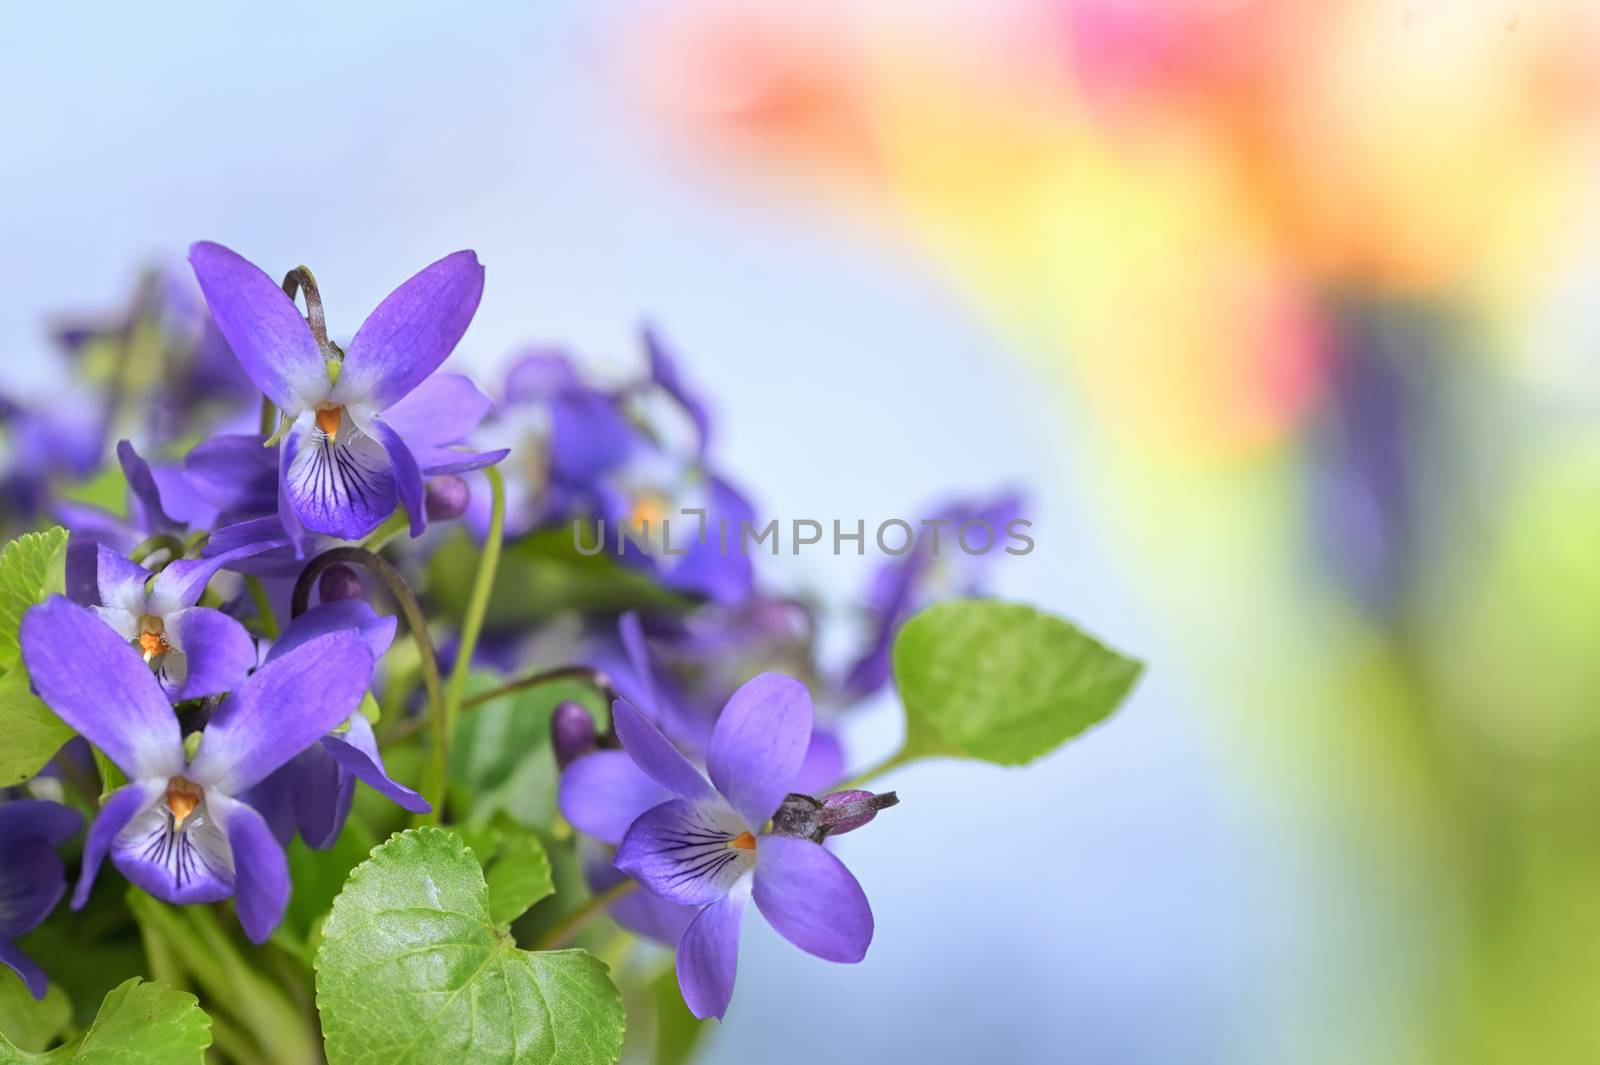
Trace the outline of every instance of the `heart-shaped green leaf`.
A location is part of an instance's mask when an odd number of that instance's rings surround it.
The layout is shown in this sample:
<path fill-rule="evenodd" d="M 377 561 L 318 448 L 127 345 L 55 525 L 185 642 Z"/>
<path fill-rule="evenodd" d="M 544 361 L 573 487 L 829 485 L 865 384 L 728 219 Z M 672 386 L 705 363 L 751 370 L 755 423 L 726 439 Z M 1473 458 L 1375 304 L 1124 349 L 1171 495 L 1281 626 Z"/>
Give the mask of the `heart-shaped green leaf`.
<path fill-rule="evenodd" d="M 484 874 L 469 848 L 450 831 L 427 827 L 395 835 L 354 870 L 325 923 L 317 960 L 317 998 L 330 1065 L 467 1061 L 477 1064 L 561 1062 L 565 1065 L 611 1065 L 620 1053 L 625 1018 L 620 997 L 601 962 L 582 950 L 526 952 L 492 918 Z"/>

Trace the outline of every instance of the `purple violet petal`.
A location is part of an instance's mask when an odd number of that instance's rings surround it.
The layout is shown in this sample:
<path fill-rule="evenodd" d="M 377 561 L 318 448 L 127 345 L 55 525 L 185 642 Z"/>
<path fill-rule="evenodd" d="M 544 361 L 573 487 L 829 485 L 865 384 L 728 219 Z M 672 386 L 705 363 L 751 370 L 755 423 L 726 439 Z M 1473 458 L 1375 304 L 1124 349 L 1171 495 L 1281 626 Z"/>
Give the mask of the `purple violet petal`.
<path fill-rule="evenodd" d="M 671 800 L 649 810 L 634 820 L 620 842 L 615 861 L 617 867 L 640 882 L 643 887 L 670 901 L 688 905 L 704 904 L 723 896 L 732 884 L 755 865 L 755 842 L 739 816 L 720 799 L 709 801 Z"/>
<path fill-rule="evenodd" d="M 223 245 L 201 241 L 191 246 L 189 259 L 215 323 L 253 384 L 279 407 L 292 414 L 310 405 L 327 386 L 324 359 L 304 317 L 278 284 L 257 267 Z"/>
<path fill-rule="evenodd" d="M 491 411 L 492 403 L 467 376 L 450 373 L 437 373 L 422 381 L 415 389 L 384 412 L 383 417 L 399 434 L 414 446 L 443 446 L 461 441 L 471 433 Z"/>
<path fill-rule="evenodd" d="M 642 771 L 674 794 L 690 799 L 709 801 L 718 798 L 716 791 L 694 766 L 647 718 L 624 699 L 617 699 L 613 705 L 613 726 L 625 749 Z"/>
<path fill-rule="evenodd" d="M 218 824 L 223 830 L 232 853 L 237 889 L 236 909 L 240 923 L 248 938 L 257 945 L 265 943 L 284 916 L 291 889 L 289 871 L 285 855 L 264 819 L 250 805 L 220 794 L 207 798 Z"/>
<path fill-rule="evenodd" d="M 203 787 L 219 789 L 228 794 L 240 795 L 355 713 L 372 677 L 373 658 L 363 639 L 351 631 L 321 636 L 259 668 L 240 689 L 223 702 L 205 730 L 201 746 L 185 775 Z"/>
<path fill-rule="evenodd" d="M 414 456 L 405 442 L 394 428 L 381 419 L 374 418 L 371 424 L 372 432 L 385 451 L 391 465 L 399 501 L 406 508 L 412 537 L 419 537 L 426 528 L 425 487 L 421 471 Z"/>
<path fill-rule="evenodd" d="M 432 805 L 417 791 L 395 781 L 387 775 L 370 725 L 359 713 L 350 717 L 350 726 L 344 733 L 325 736 L 321 741 L 324 748 L 336 761 L 343 773 L 366 784 L 396 804 L 413 813 L 429 813 Z"/>
<path fill-rule="evenodd" d="M 146 585 L 153 573 L 101 543 L 97 549 L 97 582 L 100 604 L 109 609 L 124 611 L 136 617 L 146 612 Z"/>
<path fill-rule="evenodd" d="M 152 533 L 169 532 L 183 529 L 183 524 L 171 518 L 163 508 L 161 492 L 149 465 L 135 450 L 130 441 L 125 439 L 118 442 L 116 452 L 124 475 L 142 513 L 142 524 L 145 530 Z"/>
<path fill-rule="evenodd" d="M 504 460 L 510 453 L 510 449 L 503 448 L 485 452 L 474 452 L 432 448 L 423 448 L 415 452 L 422 474 L 430 477 L 471 472 L 493 466 Z"/>
<path fill-rule="evenodd" d="M 782 836 L 762 836 L 755 853 L 755 906 L 780 935 L 802 950 L 830 961 L 862 961 L 872 940 L 872 907 L 867 906 L 867 896 L 845 865 L 819 843 Z"/>
<path fill-rule="evenodd" d="M 32 997 L 36 1000 L 42 1000 L 48 988 L 48 979 L 44 971 L 15 945 L 7 939 L 0 937 L 0 964 L 12 969 L 23 982 Z"/>
<path fill-rule="evenodd" d="M 689 1010 L 698 1018 L 723 1017 L 730 1002 L 736 976 L 740 927 L 750 893 L 747 878 L 722 898 L 704 908 L 683 933 L 676 949 L 676 963 L 679 986 Z"/>
<path fill-rule="evenodd" d="M 557 802 L 562 813 L 575 828 L 614 846 L 621 840 L 634 820 L 650 809 L 672 798 L 671 794 L 639 769 L 627 752 L 612 749 L 593 751 L 573 761 L 561 776 Z"/>
<path fill-rule="evenodd" d="M 874 924 L 869 904 L 858 882 L 835 855 L 819 844 L 791 837 L 763 836 L 758 843 L 753 895 L 758 909 L 775 930 L 801 949 L 827 960 L 850 963 L 863 959 L 872 939 Z"/>
<path fill-rule="evenodd" d="M 366 401 L 380 411 L 398 402 L 434 372 L 456 346 L 474 316 L 482 294 L 485 273 L 474 252 L 467 250 L 453 253 L 424 268 L 391 292 L 363 323 L 347 349 L 334 400 L 341 403 Z"/>
<path fill-rule="evenodd" d="M 277 488 L 277 462 L 273 450 L 263 447 L 260 439 L 254 435 L 226 434 L 199 444 L 185 456 L 184 464 L 191 486 L 202 499 L 223 511 L 233 514 L 269 515 L 275 508 Z"/>
<path fill-rule="evenodd" d="M 81 909 L 86 903 L 101 865 L 113 842 L 132 820 L 154 806 L 161 798 L 168 785 L 168 778 L 164 776 L 131 783 L 113 792 L 100 809 L 87 834 L 79 877 L 71 904 L 72 909 Z"/>
<path fill-rule="evenodd" d="M 205 794 L 197 807 L 178 826 L 167 803 L 157 802 L 138 813 L 112 841 L 110 857 L 125 878 L 157 898 L 180 905 L 215 902 L 228 898 L 234 891 L 234 871 L 228 842 L 214 815 L 218 804 L 227 798 L 213 791 Z"/>
<path fill-rule="evenodd" d="M 813 713 L 809 692 L 797 679 L 780 674 L 763 672 L 741 686 L 729 700 L 715 726 L 707 755 L 708 772 L 714 784 L 753 829 L 758 830 L 775 812 L 800 772 L 810 743 Z"/>
<path fill-rule="evenodd" d="M 180 683 L 166 693 L 174 702 L 229 692 L 244 682 L 248 673 L 256 664 L 257 655 L 254 641 L 238 620 L 218 610 L 202 607 L 189 607 L 175 611 L 165 618 L 166 637 L 172 648 L 182 653 L 186 659 L 186 672 Z"/>
<path fill-rule="evenodd" d="M 153 673 L 133 648 L 90 611 L 57 595 L 28 610 L 20 626 L 23 656 L 35 690 L 59 717 L 97 746 L 132 779 L 159 778 L 163 780 L 183 770 L 183 750 L 179 724 Z"/>
<path fill-rule="evenodd" d="M 349 540 L 357 540 L 367 535 L 393 513 L 397 498 L 396 478 L 391 455 L 384 445 L 357 425 L 346 409 L 336 436 L 330 439 L 317 425 L 297 426 L 283 442 L 293 457 L 283 484 L 295 516 L 306 529 Z"/>
<path fill-rule="evenodd" d="M 375 660 L 385 654 L 392 643 L 398 620 L 392 615 L 380 615 L 363 599 L 341 599 L 315 606 L 291 621 L 266 654 L 265 661 L 270 662 L 320 636 L 343 631 L 357 631 L 365 641 Z"/>

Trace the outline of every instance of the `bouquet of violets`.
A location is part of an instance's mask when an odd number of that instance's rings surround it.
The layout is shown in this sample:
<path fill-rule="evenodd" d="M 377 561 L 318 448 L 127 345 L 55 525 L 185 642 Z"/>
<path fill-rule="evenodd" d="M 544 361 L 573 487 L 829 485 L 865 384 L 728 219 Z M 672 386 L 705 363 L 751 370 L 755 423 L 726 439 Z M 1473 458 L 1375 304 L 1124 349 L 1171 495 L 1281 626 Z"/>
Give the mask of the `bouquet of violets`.
<path fill-rule="evenodd" d="M 980 596 L 1003 552 L 940 549 L 938 533 L 1014 523 L 1022 503 L 1012 494 L 948 503 L 882 562 L 858 609 L 854 652 L 834 658 L 819 653 L 819 604 L 768 590 L 781 558 L 745 493 L 718 472 L 709 410 L 658 335 L 645 329 L 638 373 L 604 382 L 560 350 L 529 350 L 514 359 L 493 400 L 468 377 L 439 370 L 470 325 L 484 291 L 484 270 L 470 250 L 448 255 L 403 282 L 341 344 L 308 268 L 289 269 L 281 284 L 229 248 L 202 241 L 188 255 L 193 274 L 150 273 L 123 314 L 58 327 L 76 391 L 41 404 L 0 399 L 0 491 L 6 544 L 0 555 L 0 1061 L 159 1063 L 615 1062 L 685 1062 L 733 1003 L 741 924 L 750 908 L 800 950 L 843 964 L 867 957 L 876 923 L 867 892 L 840 857 L 892 827 L 897 792 L 872 790 L 879 777 L 924 757 L 959 757 L 1020 766 L 1110 715 L 1141 669 L 1058 617 Z M 856 765 L 841 739 L 843 718 L 893 688 L 905 712 L 904 744 L 874 767 Z M 876 898 L 913 888 L 878 883 Z"/>

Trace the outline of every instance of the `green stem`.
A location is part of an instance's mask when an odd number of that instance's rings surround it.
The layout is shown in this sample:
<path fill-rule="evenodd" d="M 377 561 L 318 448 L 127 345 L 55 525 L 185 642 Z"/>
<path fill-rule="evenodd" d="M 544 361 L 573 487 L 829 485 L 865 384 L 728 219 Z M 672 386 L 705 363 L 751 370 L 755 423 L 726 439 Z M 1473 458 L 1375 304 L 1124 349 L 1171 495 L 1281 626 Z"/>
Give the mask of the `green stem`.
<path fill-rule="evenodd" d="M 830 788 L 829 792 L 861 789 L 863 785 L 891 770 L 914 760 L 918 756 L 903 746 L 894 753 L 878 763 Z"/>
<path fill-rule="evenodd" d="M 566 680 L 579 680 L 587 683 L 602 694 L 608 708 L 619 696 L 605 672 L 590 667 L 573 665 L 561 667 L 521 676 L 489 690 L 479 692 L 465 699 L 459 708 L 462 713 L 502 697 L 540 685 Z M 417 718 L 408 718 L 397 722 L 380 736 L 380 745 L 385 746 L 408 738 L 420 731 L 424 723 Z"/>
<path fill-rule="evenodd" d="M 269 639 L 277 639 L 281 630 L 271 601 L 259 577 L 247 574 L 245 581 L 258 615 L 263 632 Z"/>
<path fill-rule="evenodd" d="M 262 438 L 271 438 L 277 423 L 277 419 L 274 405 L 268 397 L 263 396 L 259 416 L 259 430 Z"/>
<path fill-rule="evenodd" d="M 589 684 L 606 697 L 608 708 L 619 697 L 605 672 L 586 666 L 565 666 L 519 677 L 495 688 L 477 693 L 462 704 L 461 710 L 467 710 L 510 694 L 547 683 L 565 680 L 580 680 Z"/>
<path fill-rule="evenodd" d="M 490 524 L 461 628 L 456 660 L 446 690 L 444 720 L 447 733 L 452 733 L 462 705 L 475 647 L 480 635 L 502 548 L 505 510 L 505 493 L 503 480 L 497 468 L 489 467 L 484 470 L 491 489 L 491 515 Z M 436 770 L 442 776 L 444 767 L 442 746 L 435 754 Z"/>
<path fill-rule="evenodd" d="M 535 951 L 559 949 L 606 911 L 609 906 L 638 888 L 637 880 L 627 879 L 599 893 L 592 896 L 583 904 L 569 913 L 545 930 L 531 949 Z"/>
<path fill-rule="evenodd" d="M 185 549 L 183 542 L 173 535 L 164 533 L 150 536 L 135 547 L 129 555 L 130 560 L 136 563 L 142 563 L 159 550 L 166 550 L 169 555 L 168 562 L 181 558 Z"/>
<path fill-rule="evenodd" d="M 375 553 L 381 551 L 396 536 L 409 529 L 409 517 L 403 508 L 398 508 L 393 515 L 360 542 L 359 546 Z"/>

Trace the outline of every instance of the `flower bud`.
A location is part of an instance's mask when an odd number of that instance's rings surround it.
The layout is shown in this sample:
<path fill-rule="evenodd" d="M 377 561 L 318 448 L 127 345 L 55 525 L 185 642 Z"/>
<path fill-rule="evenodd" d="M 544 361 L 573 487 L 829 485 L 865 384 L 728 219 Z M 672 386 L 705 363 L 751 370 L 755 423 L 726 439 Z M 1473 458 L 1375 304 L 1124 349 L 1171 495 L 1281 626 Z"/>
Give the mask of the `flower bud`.
<path fill-rule="evenodd" d="M 467 508 L 470 498 L 470 490 L 466 481 L 458 475 L 446 474 L 431 479 L 426 483 L 424 507 L 428 521 L 440 521 L 453 519 L 462 515 Z"/>
<path fill-rule="evenodd" d="M 331 566 L 324 570 L 319 579 L 318 585 L 320 601 L 326 603 L 351 599 L 358 599 L 364 597 L 364 590 L 357 572 L 350 566 L 340 563 Z"/>
<path fill-rule="evenodd" d="M 564 701 L 556 706 L 551 719 L 552 746 L 558 766 L 563 769 L 581 756 L 595 750 L 599 745 L 594 721 L 589 712 L 576 702 Z"/>
<path fill-rule="evenodd" d="M 894 791 L 877 795 L 868 791 L 852 790 L 833 793 L 821 800 L 799 793 L 789 793 L 773 817 L 772 834 L 808 839 L 819 843 L 829 836 L 849 832 L 870 822 L 878 811 L 897 804 L 899 799 Z"/>
<path fill-rule="evenodd" d="M 873 820 L 878 811 L 898 803 L 898 797 L 893 791 L 879 796 L 864 790 L 848 790 L 830 794 L 821 800 L 822 808 L 819 818 L 829 835 L 842 834 L 863 826 Z"/>

